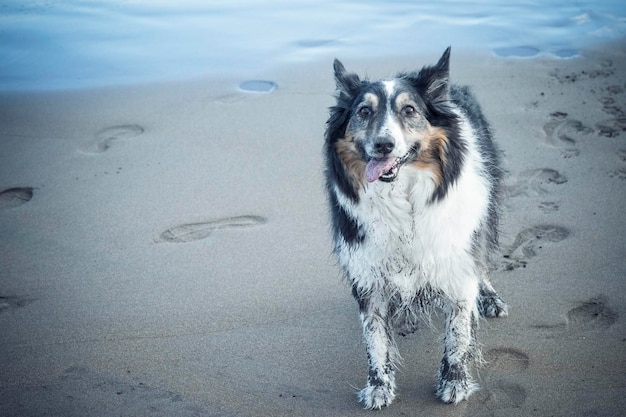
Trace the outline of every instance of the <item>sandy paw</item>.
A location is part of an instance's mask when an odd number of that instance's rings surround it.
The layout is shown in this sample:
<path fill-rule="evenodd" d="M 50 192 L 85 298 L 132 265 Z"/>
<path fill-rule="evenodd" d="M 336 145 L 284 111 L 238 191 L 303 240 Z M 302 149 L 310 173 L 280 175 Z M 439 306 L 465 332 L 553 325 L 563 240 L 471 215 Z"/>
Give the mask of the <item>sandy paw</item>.
<path fill-rule="evenodd" d="M 0 192 L 0 209 L 7 209 L 20 206 L 26 203 L 32 199 L 33 193 L 33 188 L 29 187 L 18 187 L 6 189 Z"/>
<path fill-rule="evenodd" d="M 95 140 L 84 143 L 80 146 L 80 150 L 86 153 L 103 153 L 116 141 L 129 139 L 138 136 L 144 132 L 144 128 L 135 124 L 129 124 L 127 125 L 119 125 L 106 128 L 98 132 L 95 136 Z"/>
<path fill-rule="evenodd" d="M 484 317 L 492 318 L 501 317 L 508 317 L 508 307 L 506 303 L 494 292 L 486 292 L 481 289 L 478 302 L 479 310 L 480 314 Z"/>
<path fill-rule="evenodd" d="M 441 380 L 437 386 L 436 395 L 442 402 L 450 404 L 457 404 L 462 401 L 468 399 L 472 394 L 478 390 L 479 386 L 469 378 L 457 380 Z"/>
<path fill-rule="evenodd" d="M 395 398 L 395 394 L 392 388 L 384 385 L 374 386 L 368 384 L 368 385 L 357 393 L 358 399 L 363 405 L 365 409 L 377 410 L 382 408 L 391 404 Z"/>
<path fill-rule="evenodd" d="M 514 241 L 508 248 L 504 250 L 504 269 L 511 270 L 521 267 L 525 267 L 528 259 L 535 257 L 540 249 L 543 249 L 543 245 L 548 242 L 553 243 L 559 242 L 567 238 L 570 234 L 569 230 L 559 226 L 551 225 L 540 225 L 527 228 L 518 233 Z"/>
<path fill-rule="evenodd" d="M 194 241 L 204 239 L 211 235 L 216 230 L 235 228 L 243 228 L 250 227 L 262 224 L 268 221 L 264 217 L 253 215 L 244 215 L 240 216 L 228 217 L 212 221 L 186 224 L 181 225 L 168 229 L 160 234 L 159 239 L 161 241 L 178 243 Z"/>
<path fill-rule="evenodd" d="M 582 303 L 577 307 L 572 309 L 567 312 L 567 324 L 568 328 L 588 329 L 593 328 L 607 328 L 616 322 L 618 318 L 618 314 L 608 305 L 608 301 L 606 296 L 600 295 Z"/>

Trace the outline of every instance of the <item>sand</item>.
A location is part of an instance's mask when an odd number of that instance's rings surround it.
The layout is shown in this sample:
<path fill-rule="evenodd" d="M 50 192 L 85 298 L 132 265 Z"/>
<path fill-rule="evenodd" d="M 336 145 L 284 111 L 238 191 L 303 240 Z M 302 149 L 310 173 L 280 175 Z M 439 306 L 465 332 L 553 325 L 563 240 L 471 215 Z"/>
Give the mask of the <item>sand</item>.
<path fill-rule="evenodd" d="M 80 91 L 2 94 L 0 103 L 0 416 L 366 416 L 354 394 L 366 381 L 367 366 L 356 306 L 332 256 L 323 180 L 321 148 L 327 109 L 334 101 L 330 60 L 269 69 L 258 77 L 278 84 L 270 94 L 240 91 L 241 78 L 222 78 Z M 404 362 L 398 373 L 398 400 L 376 415 L 481 416 L 617 416 L 626 413 L 626 113 L 626 44 L 589 48 L 578 59 L 562 60 L 547 56 L 530 59 L 509 59 L 452 51 L 452 80 L 473 86 L 505 152 L 507 192 L 502 230 L 502 256 L 491 280 L 510 307 L 510 318 L 481 321 L 480 338 L 487 363 L 475 371 L 482 390 L 458 406 L 443 405 L 434 398 L 435 374 L 442 350 L 439 324 L 398 340 Z M 436 62 L 437 56 L 413 56 L 343 61 L 348 69 L 378 77 Z"/>

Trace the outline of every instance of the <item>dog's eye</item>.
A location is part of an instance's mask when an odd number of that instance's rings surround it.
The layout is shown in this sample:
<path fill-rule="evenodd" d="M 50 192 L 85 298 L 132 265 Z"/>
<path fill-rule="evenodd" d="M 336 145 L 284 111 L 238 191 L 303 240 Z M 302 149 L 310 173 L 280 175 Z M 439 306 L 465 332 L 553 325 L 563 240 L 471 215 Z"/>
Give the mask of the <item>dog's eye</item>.
<path fill-rule="evenodd" d="M 370 116 L 372 112 L 372 111 L 371 107 L 367 106 L 363 106 L 358 109 L 358 114 L 362 117 L 366 118 Z"/>
<path fill-rule="evenodd" d="M 401 113 L 406 117 L 410 117 L 414 115 L 415 115 L 416 111 L 414 107 L 410 105 L 407 105 L 402 108 Z"/>

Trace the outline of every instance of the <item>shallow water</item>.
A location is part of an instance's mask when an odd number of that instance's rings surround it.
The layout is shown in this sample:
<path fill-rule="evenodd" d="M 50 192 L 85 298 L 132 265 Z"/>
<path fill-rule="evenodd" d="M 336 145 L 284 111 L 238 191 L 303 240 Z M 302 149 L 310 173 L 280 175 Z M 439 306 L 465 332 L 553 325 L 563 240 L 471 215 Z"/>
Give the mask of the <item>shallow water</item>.
<path fill-rule="evenodd" d="M 361 1 L 304 0 L 300 1 L 272 0 L 268 1 L 136 0 L 62 0 L 54 2 L 27 0 L 4 0 L 0 6 L 0 90 L 64 89 L 181 79 L 226 73 L 251 77 L 265 68 L 297 61 L 365 56 L 438 52 L 448 45 L 466 49 L 487 50 L 504 57 L 531 57 L 546 53 L 562 58 L 574 57 L 589 43 L 623 38 L 626 34 L 626 3 L 622 0 L 556 0 L 505 2 L 490 0 L 468 2 L 449 0 L 434 2 L 369 0 Z"/>

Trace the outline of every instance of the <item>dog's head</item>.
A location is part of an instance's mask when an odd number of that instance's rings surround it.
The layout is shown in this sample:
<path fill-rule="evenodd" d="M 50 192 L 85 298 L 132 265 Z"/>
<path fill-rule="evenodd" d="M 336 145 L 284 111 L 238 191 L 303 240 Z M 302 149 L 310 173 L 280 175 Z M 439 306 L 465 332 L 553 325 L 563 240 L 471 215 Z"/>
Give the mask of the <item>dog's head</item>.
<path fill-rule="evenodd" d="M 441 177 L 448 134 L 446 127 L 452 126 L 455 115 L 449 109 L 449 61 L 450 49 L 448 47 L 436 65 L 424 68 L 418 72 L 400 74 L 396 78 L 371 82 L 367 80 L 361 80 L 356 74 L 348 73 L 340 61 L 334 60 L 334 70 L 337 88 L 337 105 L 331 109 L 331 118 L 329 122 L 329 134 L 334 137 L 335 150 L 352 179 L 353 187 L 360 183 L 378 181 L 391 182 L 395 180 L 400 169 L 406 164 L 415 164 L 418 168 L 431 170 L 434 177 Z"/>

